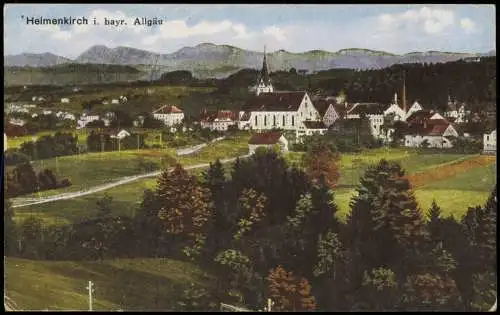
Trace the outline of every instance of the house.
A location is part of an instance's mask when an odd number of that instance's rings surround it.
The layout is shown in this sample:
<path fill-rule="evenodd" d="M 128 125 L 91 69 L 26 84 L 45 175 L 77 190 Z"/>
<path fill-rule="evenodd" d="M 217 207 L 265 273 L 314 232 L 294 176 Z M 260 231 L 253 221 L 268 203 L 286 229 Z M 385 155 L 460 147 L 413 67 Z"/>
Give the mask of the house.
<path fill-rule="evenodd" d="M 384 117 L 386 117 L 390 115 L 393 115 L 395 121 L 404 121 L 406 118 L 406 113 L 405 109 L 401 107 L 398 103 L 398 98 L 397 93 L 395 93 L 393 102 L 384 112 Z"/>
<path fill-rule="evenodd" d="M 172 126 L 181 123 L 184 119 L 184 115 L 183 111 L 176 106 L 174 105 L 164 105 L 153 111 L 153 117 L 156 119 L 163 121 L 166 126 Z"/>
<path fill-rule="evenodd" d="M 415 101 L 406 113 L 406 115 L 405 120 L 407 121 L 410 116 L 414 113 L 424 110 L 422 106 L 417 102 L 419 101 Z"/>
<path fill-rule="evenodd" d="M 52 111 L 50 110 L 43 110 L 42 114 L 45 115 L 51 115 L 52 113 Z"/>
<path fill-rule="evenodd" d="M 69 103 L 70 99 L 69 101 L 69 98 L 61 98 L 61 103 Z"/>
<path fill-rule="evenodd" d="M 444 114 L 445 118 L 451 119 L 456 123 L 464 123 L 468 122 L 468 117 L 470 116 L 471 112 L 467 110 L 464 102 L 460 103 L 455 100 L 452 100 L 451 96 L 448 96 L 447 110 Z"/>
<path fill-rule="evenodd" d="M 350 108 L 348 103 L 343 101 L 344 102 L 337 103 L 336 101 L 332 101 L 328 98 L 323 100 L 319 100 L 314 103 L 315 108 L 317 109 L 324 124 L 329 127 L 335 123 L 339 119 L 344 119 L 346 113 Z"/>
<path fill-rule="evenodd" d="M 382 126 L 384 122 L 384 113 L 385 109 L 383 104 L 378 103 L 355 103 L 353 107 L 346 113 L 346 119 L 360 119 L 362 115 L 363 115 L 369 119 L 371 132 L 374 137 L 378 138 L 382 136 Z"/>
<path fill-rule="evenodd" d="M 227 110 L 219 110 L 214 113 L 206 113 L 208 112 L 203 113 L 200 120 L 200 124 L 202 128 L 207 128 L 211 130 L 227 131 L 229 126 L 237 125 L 238 114 L 234 112 Z"/>
<path fill-rule="evenodd" d="M 24 126 L 26 123 L 27 122 L 22 119 L 11 118 L 9 121 L 10 124 L 18 126 Z"/>
<path fill-rule="evenodd" d="M 111 134 L 111 138 L 115 138 L 121 140 L 131 135 L 129 132 L 124 129 L 123 129 L 118 132 L 114 132 Z"/>
<path fill-rule="evenodd" d="M 97 114 L 89 113 L 83 113 L 77 122 L 77 129 L 78 129 L 86 127 L 87 124 L 93 121 L 99 120 L 100 118 L 101 117 Z"/>
<path fill-rule="evenodd" d="M 496 130 L 494 130 L 489 133 L 483 135 L 483 151 L 486 153 L 496 153 Z"/>
<path fill-rule="evenodd" d="M 111 104 L 119 104 L 119 100 L 117 99 L 112 99 L 111 102 Z"/>
<path fill-rule="evenodd" d="M 252 136 L 248 143 L 249 147 L 249 154 L 254 154 L 257 149 L 261 147 L 268 148 L 272 148 L 276 146 L 279 146 L 281 152 L 288 152 L 288 142 L 281 132 L 263 132 L 261 133 L 257 133 Z"/>
<path fill-rule="evenodd" d="M 8 143 L 6 134 L 4 131 L 4 153 L 8 148 Z"/>
<path fill-rule="evenodd" d="M 122 95 L 122 96 L 119 97 L 120 104 L 121 103 L 126 103 L 128 101 L 127 97 L 126 97 Z"/>
<path fill-rule="evenodd" d="M 302 130 L 306 136 L 310 136 L 315 134 L 324 135 L 328 130 L 328 128 L 323 121 L 304 121 L 302 126 L 300 127 L 299 131 L 299 135 L 303 135 L 301 134 Z"/>
<path fill-rule="evenodd" d="M 452 124 L 437 112 L 425 110 L 413 112 L 407 120 L 408 126 L 405 138 L 405 147 L 421 147 L 426 143 L 428 147 L 435 148 L 451 148 L 453 145 L 451 139 L 459 136 L 458 132 Z"/>

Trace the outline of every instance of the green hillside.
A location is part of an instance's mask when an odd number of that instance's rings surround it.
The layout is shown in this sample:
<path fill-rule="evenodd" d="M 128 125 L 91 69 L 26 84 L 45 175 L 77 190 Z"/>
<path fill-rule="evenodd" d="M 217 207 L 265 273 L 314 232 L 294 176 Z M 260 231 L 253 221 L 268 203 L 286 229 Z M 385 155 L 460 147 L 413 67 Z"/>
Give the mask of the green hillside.
<path fill-rule="evenodd" d="M 75 262 L 65 261 L 36 261 L 13 258 L 7 258 L 5 265 L 5 291 L 7 296 L 20 308 L 24 310 L 88 310 L 88 292 L 86 287 L 90 279 L 94 282 L 95 290 L 92 310 L 99 311 L 134 310 L 161 310 L 168 311 L 183 309 L 177 304 L 183 297 L 183 291 L 193 283 L 196 287 L 211 291 L 214 287 L 214 278 L 190 263 L 166 259 L 122 259 L 103 261 Z"/>

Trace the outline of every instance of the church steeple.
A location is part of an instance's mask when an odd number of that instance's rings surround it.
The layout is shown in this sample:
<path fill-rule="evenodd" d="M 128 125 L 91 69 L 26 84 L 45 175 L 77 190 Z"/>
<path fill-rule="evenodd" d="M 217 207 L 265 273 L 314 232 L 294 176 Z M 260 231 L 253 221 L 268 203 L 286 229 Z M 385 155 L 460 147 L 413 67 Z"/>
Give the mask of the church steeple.
<path fill-rule="evenodd" d="M 273 88 L 269 74 L 268 63 L 267 65 L 266 49 L 264 45 L 264 54 L 262 68 L 258 77 L 257 84 L 257 96 L 261 93 L 273 92 Z"/>

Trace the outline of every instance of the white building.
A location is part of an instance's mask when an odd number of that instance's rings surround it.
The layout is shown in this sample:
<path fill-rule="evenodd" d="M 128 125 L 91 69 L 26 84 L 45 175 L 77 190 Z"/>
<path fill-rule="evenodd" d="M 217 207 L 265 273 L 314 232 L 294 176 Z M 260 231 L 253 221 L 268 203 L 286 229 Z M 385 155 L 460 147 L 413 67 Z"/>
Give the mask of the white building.
<path fill-rule="evenodd" d="M 51 115 L 52 113 L 52 111 L 50 110 L 43 110 L 42 114 L 45 115 Z"/>
<path fill-rule="evenodd" d="M 266 53 L 264 50 L 264 54 L 263 63 L 262 69 L 257 79 L 257 82 L 255 88 L 254 86 L 257 95 L 259 95 L 262 93 L 269 93 L 274 92 L 274 88 L 271 81 L 269 74 L 269 71 L 266 59 Z"/>
<path fill-rule="evenodd" d="M 153 117 L 156 119 L 163 121 L 166 126 L 172 126 L 181 123 L 184 119 L 184 114 L 182 110 L 177 107 L 173 105 L 164 105 L 159 108 L 153 111 Z"/>
<path fill-rule="evenodd" d="M 124 129 L 123 129 L 118 132 L 118 133 L 111 135 L 111 138 L 114 138 L 122 140 L 123 139 L 126 137 L 130 136 L 131 134 L 127 131 Z"/>
<path fill-rule="evenodd" d="M 392 104 L 384 111 L 384 116 L 386 117 L 390 115 L 393 115 L 395 121 L 404 121 L 406 118 L 406 111 L 402 108 L 399 106 L 397 92 L 394 96 L 394 100 Z"/>
<path fill-rule="evenodd" d="M 346 117 L 348 119 L 360 119 L 363 114 L 369 119 L 370 125 L 371 133 L 375 138 L 379 138 L 383 136 L 382 131 L 382 126 L 384 123 L 384 105 L 377 103 L 355 103 L 353 107 L 347 112 Z"/>
<path fill-rule="evenodd" d="M 284 136 L 279 132 L 263 132 L 261 133 L 257 133 L 252 136 L 248 143 L 249 147 L 249 154 L 254 154 L 257 149 L 261 147 L 267 148 L 271 148 L 279 146 L 281 152 L 288 152 L 288 142 Z"/>
<path fill-rule="evenodd" d="M 237 125 L 238 121 L 237 118 L 237 114 L 231 111 L 227 110 L 220 110 L 214 113 L 207 113 L 203 114 L 201 119 L 200 124 L 202 128 L 207 128 L 211 130 L 227 131 L 229 126 Z"/>
<path fill-rule="evenodd" d="M 321 121 L 304 121 L 302 126 L 300 127 L 298 131 L 299 135 L 299 139 L 302 135 L 308 136 L 317 135 L 323 135 L 328 131 L 328 127 Z"/>
<path fill-rule="evenodd" d="M 22 119 L 11 118 L 9 121 L 10 124 L 20 126 L 24 126 L 26 123 L 26 121 Z"/>
<path fill-rule="evenodd" d="M 69 98 L 61 98 L 61 103 L 69 103 L 70 99 L 69 101 Z"/>
<path fill-rule="evenodd" d="M 112 99 L 111 102 L 111 104 L 119 104 L 119 100 L 117 99 Z"/>
<path fill-rule="evenodd" d="M 489 133 L 490 134 L 484 134 L 483 137 L 483 151 L 486 152 L 495 152 L 496 154 L 496 130 L 494 130 Z"/>
<path fill-rule="evenodd" d="M 422 110 L 413 113 L 407 118 L 408 126 L 408 130 L 405 136 L 405 146 L 410 147 L 422 147 L 425 141 L 430 148 L 451 148 L 453 145 L 451 140 L 459 136 L 457 130 L 445 119 L 439 113 L 431 111 Z"/>
<path fill-rule="evenodd" d="M 77 129 L 83 128 L 86 127 L 87 124 L 93 121 L 99 120 L 100 118 L 101 117 L 97 114 L 91 114 L 83 113 L 82 115 L 77 122 Z"/>
<path fill-rule="evenodd" d="M 410 108 L 406 113 L 406 115 L 405 120 L 407 121 L 408 119 L 412 114 L 423 110 L 423 107 L 416 101 L 415 101 Z"/>

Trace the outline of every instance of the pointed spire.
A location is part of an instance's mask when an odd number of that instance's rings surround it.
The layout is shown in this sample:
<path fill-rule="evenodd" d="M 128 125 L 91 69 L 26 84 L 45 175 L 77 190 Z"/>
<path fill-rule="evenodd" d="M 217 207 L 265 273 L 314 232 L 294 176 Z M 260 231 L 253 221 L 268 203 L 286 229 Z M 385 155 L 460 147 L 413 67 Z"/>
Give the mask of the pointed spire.
<path fill-rule="evenodd" d="M 267 63 L 266 52 L 266 48 L 264 45 L 264 54 L 263 63 L 261 71 L 259 78 L 259 82 L 261 80 L 263 80 L 264 84 L 269 84 L 270 82 L 269 72 Z"/>

